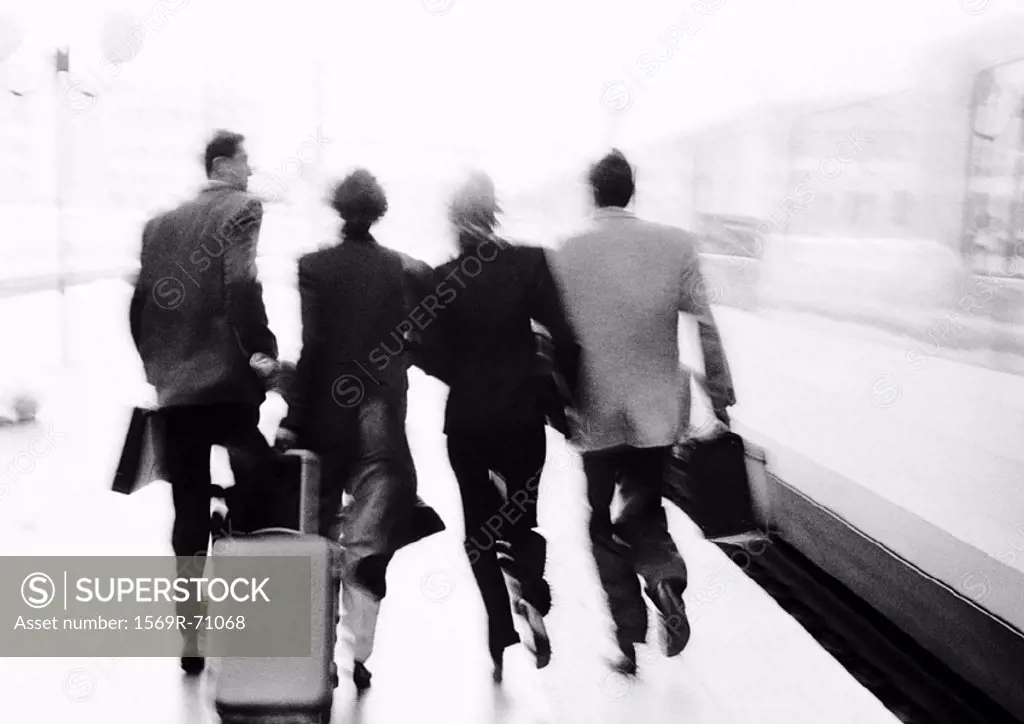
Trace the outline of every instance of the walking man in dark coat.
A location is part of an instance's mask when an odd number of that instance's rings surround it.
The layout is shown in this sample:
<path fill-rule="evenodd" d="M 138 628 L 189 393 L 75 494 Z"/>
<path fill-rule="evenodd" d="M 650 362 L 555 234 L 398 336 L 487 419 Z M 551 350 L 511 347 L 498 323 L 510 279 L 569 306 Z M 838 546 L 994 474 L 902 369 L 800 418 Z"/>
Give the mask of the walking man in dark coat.
<path fill-rule="evenodd" d="M 218 131 L 205 149 L 205 168 L 209 182 L 195 198 L 148 221 L 143 232 L 141 266 L 130 308 L 130 329 L 143 363 L 147 379 L 157 392 L 164 455 L 163 466 L 172 488 L 175 517 L 171 543 L 178 560 L 192 560 L 178 575 L 200 576 L 210 537 L 211 449 L 216 444 L 229 450 L 232 470 L 241 492 L 253 487 L 273 454 L 258 427 L 260 408 L 277 365 L 277 342 L 269 327 L 256 267 L 257 243 L 262 220 L 262 203 L 246 191 L 251 172 L 242 134 Z M 196 634 L 187 635 L 182 667 L 187 673 L 198 674 L 204 667 Z M 197 601 L 179 603 L 179 614 L 190 617 L 201 613 Z"/>

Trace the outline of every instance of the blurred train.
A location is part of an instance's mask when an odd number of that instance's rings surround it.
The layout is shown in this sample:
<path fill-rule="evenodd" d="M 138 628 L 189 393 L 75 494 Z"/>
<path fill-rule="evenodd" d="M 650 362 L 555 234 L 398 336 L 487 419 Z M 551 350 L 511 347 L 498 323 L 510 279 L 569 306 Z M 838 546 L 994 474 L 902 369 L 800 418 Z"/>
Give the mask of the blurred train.
<path fill-rule="evenodd" d="M 623 146 L 637 170 L 636 212 L 642 217 L 691 229 L 699 238 L 709 289 L 721 304 L 759 312 L 803 312 L 859 324 L 867 338 L 913 368 L 912 345 L 875 334 L 879 328 L 926 342 L 926 349 L 975 347 L 980 363 L 1022 373 L 1024 356 L 1024 16 L 988 20 L 972 18 L 964 22 L 969 31 L 943 40 L 918 59 L 919 74 L 904 90 L 824 108 L 808 103 L 762 108 L 698 132 L 686 132 L 643 147 Z M 840 472 L 814 450 L 801 448 L 792 424 L 786 445 L 781 431 L 744 426 L 737 411 L 737 429 L 769 453 L 772 532 L 916 642 L 933 657 L 1013 715 L 1013 721 L 1024 721 L 1024 692 L 1019 685 L 1024 649 L 1024 620 L 1021 616 L 1024 577 L 1018 565 L 929 521 L 908 490 L 931 490 L 931 496 L 999 536 L 1005 526 L 993 509 L 1018 515 L 1019 497 L 1015 492 L 1018 475 L 1005 487 L 964 465 L 962 484 L 942 488 L 929 474 L 953 461 L 982 455 L 1005 461 L 1016 456 L 992 440 L 1009 429 L 994 431 L 986 444 L 969 447 L 964 436 L 943 436 L 925 419 L 913 416 L 913 404 L 879 414 L 865 397 L 862 424 L 895 434 L 890 451 L 902 448 L 930 464 L 908 469 L 897 456 L 885 460 L 861 438 L 829 439 L 845 456 L 871 458 L 895 478 L 905 477 L 904 499 Z M 508 203 L 520 232 L 553 246 L 588 214 L 585 169 L 579 167 Z M 999 405 L 1011 429 L 1018 420 L 1019 379 L 951 364 L 934 376 L 936 394 L 972 400 L 951 424 L 969 425 L 983 439 Z M 830 419 L 828 409 L 810 424 L 855 433 L 857 424 Z M 794 397 L 825 392 L 790 380 Z M 836 336 L 859 334 L 854 324 L 835 325 Z M 979 392 L 984 375 L 994 391 L 990 400 Z M 864 368 L 864 386 L 878 371 Z M 952 416 L 954 405 L 936 406 Z"/>
<path fill-rule="evenodd" d="M 917 77 L 904 90 L 823 109 L 810 103 L 759 108 L 722 124 L 626 151 L 637 167 L 637 211 L 644 217 L 689 228 L 698 234 L 711 287 L 721 303 L 748 308 L 787 308 L 888 327 L 921 336 L 954 314 L 962 333 L 948 343 L 969 347 L 1022 345 L 1011 329 L 1024 321 L 1024 20 L 1024 16 L 972 25 L 970 30 L 939 42 L 919 60 Z M 586 210 L 581 171 L 558 178 L 517 201 L 540 234 L 569 227 Z"/>

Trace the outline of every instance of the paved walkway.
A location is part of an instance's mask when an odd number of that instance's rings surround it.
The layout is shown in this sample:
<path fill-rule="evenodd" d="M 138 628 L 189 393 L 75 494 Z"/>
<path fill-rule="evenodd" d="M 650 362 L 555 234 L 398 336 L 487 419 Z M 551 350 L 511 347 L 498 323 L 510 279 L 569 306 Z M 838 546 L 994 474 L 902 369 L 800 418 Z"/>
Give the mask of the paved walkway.
<path fill-rule="evenodd" d="M 657 722 L 887 724 L 897 720 L 714 546 L 703 541 L 691 522 L 671 508 L 670 523 L 692 570 L 687 598 L 695 629 L 688 650 L 676 660 L 662 659 L 654 643 L 640 654 L 643 676 L 634 685 L 606 672 L 603 661 L 611 652 L 610 625 L 585 540 L 585 506 L 579 461 L 558 435 L 550 434 L 548 464 L 542 483 L 540 522 L 549 538 L 549 574 L 556 603 L 549 620 L 555 658 L 547 669 L 537 672 L 520 646 L 509 655 L 504 689 L 497 693 L 489 680 L 482 604 L 460 544 L 462 531 L 457 491 L 445 457 L 440 430 L 442 388 L 417 374 L 413 384 L 410 433 L 424 497 L 440 511 L 451 530 L 398 555 L 389 574 L 389 595 L 382 612 L 377 650 L 371 662 L 375 676 L 373 689 L 358 703 L 347 680 L 336 693 L 334 722 L 511 722 Z M 158 483 L 129 498 L 106 492 L 113 450 L 127 420 L 126 408 L 101 403 L 103 389 L 72 385 L 78 396 L 50 407 L 55 428 L 66 435 L 23 476 L 21 486 L 0 502 L 0 550 L 7 555 L 169 555 L 170 500 L 168 487 Z M 8 659 L 0 661 L 6 708 L 44 722 L 190 724 L 216 722 L 211 705 L 216 667 L 198 683 L 184 683 L 173 659 Z M 45 431 L 49 419 L 40 428 L 0 431 L 3 449 L 29 445 Z M 265 407 L 268 432 L 281 408 Z"/>

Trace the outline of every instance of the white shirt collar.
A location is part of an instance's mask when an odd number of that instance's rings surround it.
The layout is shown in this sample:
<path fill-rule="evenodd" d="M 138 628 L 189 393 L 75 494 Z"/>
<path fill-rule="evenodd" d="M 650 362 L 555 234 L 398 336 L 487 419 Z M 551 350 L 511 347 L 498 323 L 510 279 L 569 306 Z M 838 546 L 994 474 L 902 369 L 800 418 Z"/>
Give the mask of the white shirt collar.
<path fill-rule="evenodd" d="M 603 219 L 620 218 L 635 218 L 635 214 L 633 212 L 621 207 L 605 207 L 597 209 L 594 213 L 594 218 L 601 220 Z"/>

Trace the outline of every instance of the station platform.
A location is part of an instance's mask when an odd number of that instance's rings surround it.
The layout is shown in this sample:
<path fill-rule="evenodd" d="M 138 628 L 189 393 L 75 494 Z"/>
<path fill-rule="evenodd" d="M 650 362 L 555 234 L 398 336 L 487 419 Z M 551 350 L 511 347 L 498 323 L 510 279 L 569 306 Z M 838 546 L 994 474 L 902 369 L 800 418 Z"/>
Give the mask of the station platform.
<path fill-rule="evenodd" d="M 541 486 L 540 524 L 550 542 L 548 568 L 555 604 L 548 620 L 554 654 L 550 666 L 538 672 L 522 646 L 509 650 L 504 686 L 497 688 L 490 682 L 483 607 L 461 545 L 462 527 L 458 493 L 445 456 L 440 422 L 444 387 L 416 374 L 410 403 L 410 434 L 424 498 L 441 513 L 450 529 L 399 554 L 389 572 L 389 593 L 382 610 L 376 650 L 369 663 L 374 674 L 373 687 L 359 699 L 345 675 L 335 697 L 334 722 L 394 722 L 413 717 L 419 722 L 751 722 L 865 724 L 898 720 L 713 544 L 678 510 L 669 507 L 670 527 L 690 566 L 691 578 L 686 598 L 693 626 L 692 640 L 681 657 L 665 660 L 658 651 L 655 631 L 639 653 L 641 676 L 632 682 L 609 672 L 605 661 L 613 652 L 609 619 L 586 538 L 584 482 L 578 458 L 559 435 L 549 432 L 548 458 Z M 55 443 L 0 503 L 0 550 L 5 555 L 170 555 L 171 504 L 168 485 L 158 482 L 127 498 L 107 491 L 129 409 L 109 401 L 106 383 L 65 380 L 63 405 L 44 405 L 36 426 L 0 428 L 0 469 L 42 435 L 50 434 Z M 0 673 L 6 710 L 44 722 L 194 724 L 218 721 L 212 707 L 216 662 L 198 682 L 185 681 L 174 659 L 2 659 Z M 263 409 L 268 433 L 283 410 L 274 398 Z M 343 648 L 338 653 L 343 670 L 347 665 Z"/>
<path fill-rule="evenodd" d="M 687 600 L 695 632 L 688 648 L 678 659 L 663 660 L 654 641 L 641 654 L 642 678 L 631 684 L 608 673 L 604 660 L 612 651 L 609 620 L 586 539 L 583 479 L 579 461 L 560 436 L 551 432 L 541 495 L 540 523 L 549 539 L 549 572 L 556 602 L 548 622 L 555 656 L 547 670 L 535 671 L 525 651 L 510 653 L 503 690 L 496 693 L 489 679 L 482 605 L 461 546 L 461 508 L 440 432 L 443 387 L 414 372 L 409 427 L 423 497 L 442 514 L 450 530 L 401 553 L 392 566 L 376 651 L 370 662 L 375 686 L 357 702 L 347 679 L 336 694 L 335 721 L 392 721 L 404 715 L 427 721 L 589 722 L 620 721 L 740 721 L 891 722 L 897 720 L 798 624 L 676 509 L 669 507 L 670 526 L 692 571 Z M 949 531 L 965 544 L 1019 570 L 1015 541 L 1023 460 L 1013 442 L 1024 423 L 1024 399 L 1004 374 L 936 358 L 917 371 L 896 367 L 911 342 L 859 338 L 830 326 L 821 330 L 777 315 L 758 315 L 722 308 L 717 313 L 738 389 L 737 419 L 900 506 Z M 16 473 L 0 481 L 0 552 L 4 555 L 170 555 L 171 495 L 163 483 L 126 498 L 108 492 L 132 405 L 144 399 L 141 368 L 127 332 L 128 285 L 112 279 L 67 290 L 69 359 L 59 364 L 60 298 L 54 293 L 25 294 L 2 301 L 0 322 L 17 352 L 0 361 L 0 392 L 16 386 L 33 391 L 42 401 L 38 425 L 0 428 L 0 470 Z M 8 707 L 44 722 L 216 722 L 211 705 L 215 667 L 199 682 L 185 683 L 173 659 L 92 660 L 0 660 L 0 679 Z M 297 296 L 292 288 L 272 283 L 266 289 L 268 312 L 284 358 L 295 359 L 299 351 Z M 868 531 L 887 523 L 804 477 L 805 489 Z M 994 578 L 986 603 L 1012 609 L 1012 591 Z M 776 473 L 793 482 L 801 471 L 789 458 L 775 457 Z M 265 409 L 264 432 L 271 436 L 282 411 L 272 400 Z M 926 561 L 943 553 L 917 544 L 907 558 Z M 880 395 L 882 378 L 899 383 L 896 399 Z M 225 460 L 218 459 L 215 476 L 229 475 Z M 975 483 L 965 499 L 963 481 Z"/>

